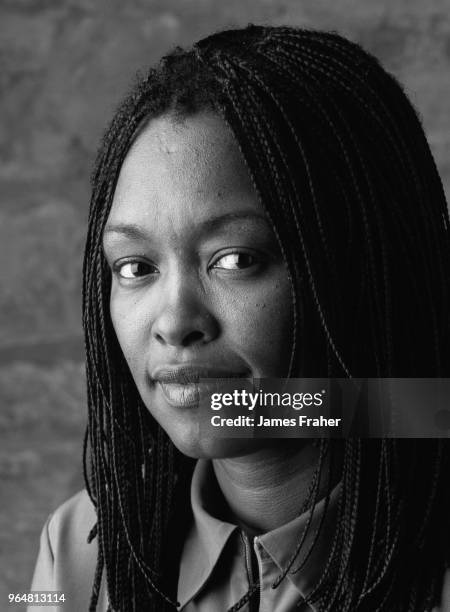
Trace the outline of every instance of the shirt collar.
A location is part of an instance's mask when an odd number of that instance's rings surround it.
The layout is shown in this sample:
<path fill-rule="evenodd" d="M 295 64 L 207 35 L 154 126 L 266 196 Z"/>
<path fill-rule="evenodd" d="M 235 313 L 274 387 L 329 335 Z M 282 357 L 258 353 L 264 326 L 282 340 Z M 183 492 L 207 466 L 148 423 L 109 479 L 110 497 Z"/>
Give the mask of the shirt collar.
<path fill-rule="evenodd" d="M 214 569 L 231 534 L 237 530 L 239 526 L 214 517 L 211 500 L 217 499 L 218 486 L 211 462 L 204 459 L 199 459 L 194 470 L 191 486 L 191 502 L 193 513 L 193 522 L 184 544 L 181 560 L 178 587 L 178 600 L 182 607 L 197 595 L 203 587 Z M 304 559 L 315 536 L 315 532 L 318 527 L 325 502 L 325 497 L 316 504 L 302 548 L 287 577 L 304 598 L 308 594 L 319 579 L 326 561 L 333 535 L 341 483 L 337 484 L 331 492 L 326 516 L 318 539 L 310 555 L 300 571 L 296 573 L 291 573 Z M 281 570 L 286 566 L 293 552 L 293 543 L 298 541 L 308 521 L 309 510 L 283 526 L 257 537 L 260 544 Z"/>
<path fill-rule="evenodd" d="M 178 586 L 178 600 L 182 607 L 200 591 L 212 572 L 230 536 L 238 527 L 232 524 L 214 517 L 211 513 L 211 500 L 218 497 L 216 493 L 218 487 L 211 461 L 199 459 L 194 469 L 191 486 L 191 504 L 193 512 L 193 523 L 185 541 L 181 559 Z"/>

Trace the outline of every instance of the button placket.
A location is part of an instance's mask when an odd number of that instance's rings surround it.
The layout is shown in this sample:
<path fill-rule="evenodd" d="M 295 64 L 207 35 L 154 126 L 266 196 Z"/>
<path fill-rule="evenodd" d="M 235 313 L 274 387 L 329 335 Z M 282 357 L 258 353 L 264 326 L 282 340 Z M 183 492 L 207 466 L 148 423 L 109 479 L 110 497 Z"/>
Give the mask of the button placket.
<path fill-rule="evenodd" d="M 260 603 L 259 612 L 273 612 L 273 591 L 271 587 L 273 580 L 273 561 L 260 542 L 257 535 L 253 540 L 253 548 L 258 565 L 260 588 Z"/>
<path fill-rule="evenodd" d="M 242 529 L 240 533 L 244 548 L 245 562 L 249 586 L 255 584 L 258 579 L 255 570 L 255 560 L 258 567 L 259 580 L 260 580 L 259 561 L 257 555 L 253 555 L 252 546 L 246 533 Z M 260 599 L 261 583 L 259 583 L 258 593 L 254 594 L 252 598 L 250 599 L 248 608 L 249 612 L 260 612 Z"/>

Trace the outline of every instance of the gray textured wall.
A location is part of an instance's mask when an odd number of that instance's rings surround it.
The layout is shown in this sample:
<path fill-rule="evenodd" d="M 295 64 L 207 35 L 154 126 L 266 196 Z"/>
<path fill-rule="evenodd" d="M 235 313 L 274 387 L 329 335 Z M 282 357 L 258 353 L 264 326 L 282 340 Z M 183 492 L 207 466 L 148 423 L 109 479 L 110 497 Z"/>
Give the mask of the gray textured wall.
<path fill-rule="evenodd" d="M 221 27 L 254 23 L 292 24 L 337 30 L 369 48 L 403 81 L 422 118 L 448 193 L 450 185 L 450 0 L 191 0 L 142 0 L 101 2 L 92 0 L 1 0 L 0 5 L 1 106 L 0 223 L 0 563 L 0 609 L 5 609 L 5 593 L 28 588 L 37 549 L 39 532 L 49 511 L 81 487 L 81 447 L 85 413 L 80 314 L 80 281 L 83 239 L 89 196 L 88 179 L 93 156 L 104 125 L 137 69 L 146 67 L 174 44 L 186 44 Z"/>

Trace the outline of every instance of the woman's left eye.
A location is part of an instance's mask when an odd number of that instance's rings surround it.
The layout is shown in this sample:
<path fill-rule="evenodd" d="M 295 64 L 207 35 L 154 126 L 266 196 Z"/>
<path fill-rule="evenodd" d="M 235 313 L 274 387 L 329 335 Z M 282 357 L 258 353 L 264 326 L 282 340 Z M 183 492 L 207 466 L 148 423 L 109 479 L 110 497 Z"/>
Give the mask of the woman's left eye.
<path fill-rule="evenodd" d="M 257 260 L 253 255 L 245 252 L 232 252 L 234 253 L 229 253 L 221 257 L 214 263 L 213 268 L 217 268 L 229 270 L 238 270 L 247 268 L 252 266 L 259 262 Z"/>

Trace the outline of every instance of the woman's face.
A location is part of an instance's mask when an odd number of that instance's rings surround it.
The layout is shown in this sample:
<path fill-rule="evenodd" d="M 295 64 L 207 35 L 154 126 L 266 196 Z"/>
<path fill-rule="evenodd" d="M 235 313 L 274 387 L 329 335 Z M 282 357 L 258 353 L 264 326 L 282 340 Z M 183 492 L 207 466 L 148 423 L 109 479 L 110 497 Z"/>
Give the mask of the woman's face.
<path fill-rule="evenodd" d="M 118 340 L 144 403 L 181 452 L 193 457 L 235 456 L 252 450 L 256 441 L 213 439 L 202 434 L 189 380 L 197 374 L 201 377 L 284 377 L 288 372 L 293 324 L 290 281 L 274 234 L 266 218 L 237 145 L 224 122 L 216 114 L 204 112 L 179 121 L 167 115 L 150 121 L 134 142 L 122 166 L 104 234 L 104 250 L 112 272 L 110 307 L 112 321 Z"/>

